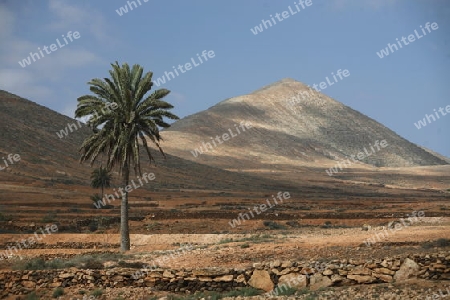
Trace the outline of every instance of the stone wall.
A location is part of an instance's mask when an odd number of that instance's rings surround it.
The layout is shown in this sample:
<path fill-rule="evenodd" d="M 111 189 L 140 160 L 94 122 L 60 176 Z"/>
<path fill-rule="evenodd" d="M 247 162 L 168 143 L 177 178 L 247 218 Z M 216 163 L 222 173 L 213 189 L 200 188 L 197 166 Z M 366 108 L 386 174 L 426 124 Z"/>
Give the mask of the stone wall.
<path fill-rule="evenodd" d="M 4 271 L 0 273 L 0 296 L 26 294 L 39 288 L 74 287 L 92 289 L 111 287 L 133 286 L 138 287 L 148 286 L 156 289 L 176 292 L 213 291 L 222 292 L 246 286 L 251 286 L 262 289 L 268 292 L 277 287 L 286 287 L 290 286 L 298 288 L 307 287 L 313 291 L 322 287 L 389 282 L 395 281 L 399 282 L 412 277 L 433 280 L 450 280 L 450 251 L 431 254 L 411 255 L 407 257 L 394 257 L 381 260 L 361 261 L 350 259 L 335 260 L 321 263 L 317 262 L 311 262 L 275 261 L 263 263 L 255 263 L 251 268 L 245 269 L 212 268 L 204 269 L 183 269 L 179 270 L 159 269 L 149 271 L 141 270 L 141 275 L 136 279 L 136 269 L 117 268 L 100 270 L 84 270 L 73 268 L 66 270 L 18 271 Z"/>

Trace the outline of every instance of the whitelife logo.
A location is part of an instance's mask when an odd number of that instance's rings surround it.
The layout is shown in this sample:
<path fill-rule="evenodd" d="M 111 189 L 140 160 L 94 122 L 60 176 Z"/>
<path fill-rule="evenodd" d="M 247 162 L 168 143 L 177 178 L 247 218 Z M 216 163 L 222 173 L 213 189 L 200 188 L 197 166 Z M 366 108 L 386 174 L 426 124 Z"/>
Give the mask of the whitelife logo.
<path fill-rule="evenodd" d="M 426 126 L 427 124 L 426 120 L 428 120 L 428 124 L 431 124 L 432 120 L 431 122 L 430 118 L 434 121 L 436 121 L 436 119 L 432 113 L 431 115 L 425 114 L 425 118 L 422 119 L 424 120 L 420 120 L 416 123 L 414 123 L 417 129 L 421 129 L 421 128 Z M 444 108 L 440 107 L 437 111 L 441 112 L 442 116 L 446 116 L 448 112 L 449 114 L 450 112 L 450 105 L 446 105 L 445 109 L 447 113 L 444 112 Z M 440 119 L 439 115 L 436 110 L 435 108 L 434 111 L 434 112 L 438 120 L 439 119 Z"/>
<path fill-rule="evenodd" d="M 132 185 L 128 185 L 124 188 L 120 187 L 118 189 L 121 194 L 121 196 L 120 196 L 114 187 L 113 191 L 114 189 L 114 195 L 112 194 L 105 194 L 102 200 L 98 200 L 94 205 L 97 209 L 101 208 L 101 206 L 106 206 L 106 202 L 107 200 L 110 205 L 111 201 L 116 201 L 116 198 L 119 199 L 125 195 L 123 191 L 125 189 L 126 194 L 131 192 L 131 191 L 139 188 L 143 186 L 144 185 L 142 181 L 142 178 L 146 183 L 155 179 L 155 174 L 153 173 L 144 173 L 141 180 L 141 176 L 137 176 L 140 185 L 135 185 L 137 184 L 133 181 L 135 180 L 131 180 Z"/>
<path fill-rule="evenodd" d="M 404 218 L 400 218 L 400 220 L 402 224 L 394 222 L 390 222 L 387 227 L 389 228 L 387 229 L 386 229 L 379 233 L 377 233 L 371 238 L 369 238 L 364 241 L 366 245 L 368 247 L 388 237 L 390 233 L 395 232 L 412 225 L 413 224 L 419 222 L 425 217 L 425 213 L 422 211 L 416 212 L 418 211 L 413 211 L 411 215 L 407 214 L 405 215 L 409 218 L 406 220 Z M 406 221 L 410 224 L 404 222 Z"/>
<path fill-rule="evenodd" d="M 243 223 L 244 222 L 251 219 L 255 217 L 253 213 L 254 210 L 257 215 L 258 215 L 275 206 L 279 204 L 276 199 L 274 195 L 272 195 L 273 201 L 274 199 L 274 203 L 273 206 L 267 197 L 266 201 L 267 205 L 264 203 L 265 204 L 255 205 L 253 208 L 253 212 L 251 208 L 248 208 L 250 215 L 246 213 L 240 213 L 237 218 L 229 222 L 229 225 L 233 228 L 237 227 L 237 226 L 241 225 L 241 219 Z M 284 200 L 289 199 L 291 197 L 289 192 L 284 192 L 284 193 L 280 191 L 280 192 L 277 193 L 277 198 L 282 204 Z"/>
<path fill-rule="evenodd" d="M 354 163 L 358 163 L 357 162 L 362 160 L 376 153 L 376 152 L 374 148 L 375 146 L 379 152 L 381 150 L 380 145 L 383 149 L 384 148 L 388 146 L 388 144 L 386 140 L 377 141 L 374 143 L 373 147 L 370 143 L 369 145 L 372 151 L 370 154 L 367 150 L 365 146 L 364 149 L 364 154 L 363 152 L 359 152 L 359 153 L 355 155 L 351 155 L 351 157 Z M 333 176 L 333 173 L 337 174 L 339 172 L 338 168 L 340 168 L 340 170 L 343 170 L 343 166 L 340 164 L 343 163 L 344 167 L 348 167 L 352 165 L 353 164 L 348 158 L 347 160 L 343 160 L 339 162 L 333 167 L 324 171 L 330 176 Z M 357 159 L 355 157 L 356 155 Z"/>
<path fill-rule="evenodd" d="M 38 52 L 40 53 L 34 52 L 30 52 L 30 55 L 26 58 L 21 61 L 18 62 L 21 67 L 24 68 L 32 63 L 32 59 L 34 63 L 37 60 L 39 60 L 45 56 L 42 50 L 46 51 L 45 52 L 46 54 L 50 54 L 65 46 L 69 44 L 67 40 L 65 35 L 63 34 L 62 36 L 65 43 L 66 44 L 62 44 L 59 39 L 58 37 L 56 40 L 57 44 L 51 44 L 49 47 L 45 46 L 41 49 L 42 48 L 38 47 Z M 72 42 L 77 39 L 81 37 L 79 32 L 74 30 L 73 34 L 71 30 L 67 34 L 67 38 Z M 56 46 L 58 45 L 59 47 Z"/>
<path fill-rule="evenodd" d="M 135 1 L 127 1 L 127 5 L 123 5 L 125 6 L 118 8 L 120 9 L 116 9 L 116 11 L 119 16 L 123 16 L 125 14 L 129 12 L 128 9 L 129 6 L 130 11 L 131 11 L 135 8 L 138 8 L 136 1 L 139 3 L 139 6 L 143 6 L 142 5 L 141 1 L 145 3 L 149 2 L 149 0 L 137 0 Z M 134 8 L 133 7 L 132 5 L 134 5 Z M 128 7 L 127 6 L 128 4 Z"/>
<path fill-rule="evenodd" d="M 286 19 L 293 15 L 297 14 L 308 7 L 312 5 L 312 0 L 308 0 L 304 1 L 303 0 L 299 0 L 298 3 L 294 2 L 295 7 L 296 11 L 290 6 L 288 6 L 289 11 L 284 11 L 280 14 L 281 13 L 276 13 L 275 16 L 279 22 L 281 22 Z M 271 20 L 265 20 L 263 19 L 261 23 L 253 28 L 250 29 L 253 34 L 256 35 L 263 32 L 264 30 L 269 28 L 277 24 L 276 20 L 274 19 L 273 15 L 270 15 Z M 299 4 L 302 8 L 301 10 L 299 6 Z"/>
<path fill-rule="evenodd" d="M 213 147 L 209 142 L 203 142 L 201 147 L 194 149 L 194 151 L 190 151 L 194 157 L 198 157 L 199 155 L 214 149 L 214 148 L 215 147 L 219 146 L 214 142 L 216 141 L 220 144 L 221 144 L 225 141 L 229 140 L 231 134 L 231 139 L 237 136 L 241 133 L 237 125 L 238 124 L 234 124 L 237 134 L 233 134 L 233 132 L 231 128 L 227 129 L 230 134 L 230 135 L 227 134 L 229 133 L 223 133 L 222 136 L 216 135 L 217 136 L 215 138 L 211 137 L 210 138 L 215 146 Z M 252 127 L 251 123 L 247 122 L 244 125 L 244 121 L 241 121 L 239 126 L 240 126 L 242 131 L 245 132 L 247 127 L 248 130 Z M 220 137 L 222 137 L 223 141 L 221 141 Z M 202 145 L 204 149 L 203 151 Z M 210 149 L 207 148 L 209 147 Z"/>
<path fill-rule="evenodd" d="M 8 153 L 8 158 L 7 158 L 10 163 L 8 164 L 7 160 L 3 157 L 2 157 L 5 167 L 2 167 L 0 163 L 0 171 L 4 170 L 9 167 L 9 166 L 14 164 L 15 162 L 19 162 L 21 159 L 19 154 L 14 154 L 10 153 L 9 155 Z"/>
<path fill-rule="evenodd" d="M 406 46 L 413 42 L 417 39 L 421 39 L 423 37 L 427 35 L 427 34 L 424 28 L 420 25 L 421 30 L 424 35 L 420 35 L 417 31 L 418 30 L 414 30 L 415 36 L 414 34 L 410 34 L 406 39 L 406 37 L 402 36 L 400 40 L 396 38 L 397 43 L 400 48 L 402 48 L 402 44 L 400 41 L 401 40 L 405 46 Z M 385 58 L 383 57 L 389 56 L 389 54 L 399 50 L 399 49 L 395 43 L 393 44 L 388 43 L 386 48 L 381 50 L 380 51 L 376 53 L 380 59 Z M 435 22 L 432 23 L 428 22 L 425 25 L 426 30 L 427 28 L 428 33 L 431 33 L 430 27 L 432 30 L 436 30 L 439 28 L 437 23 Z M 405 40 L 408 39 L 409 43 Z"/>
<path fill-rule="evenodd" d="M 215 57 L 215 54 L 213 50 L 208 50 L 210 51 L 203 50 L 201 56 L 197 53 L 197 57 L 199 62 L 197 65 L 195 58 L 191 58 L 192 66 L 191 63 L 190 62 L 186 63 L 183 65 L 179 64 L 177 68 L 174 66 L 172 67 L 174 72 L 175 72 L 176 76 L 175 76 L 173 72 L 169 71 L 169 72 L 165 71 L 164 75 L 161 77 L 157 78 L 154 82 L 157 87 L 161 85 L 166 83 L 166 79 L 167 77 L 167 82 L 174 78 L 180 76 L 180 75 L 177 70 L 177 69 L 183 74 L 191 70 L 193 65 L 195 67 L 199 66 L 204 63 L 201 57 L 205 60 L 205 62 L 208 61 L 208 57 L 211 59 Z M 172 76 L 172 78 L 169 77 Z M 182 68 L 184 67 L 185 69 Z"/>
<path fill-rule="evenodd" d="M 3 252 L 4 253 L 0 253 L 0 260 L 8 258 L 13 256 L 13 248 L 17 254 L 20 248 L 20 250 L 28 248 L 32 245 L 40 241 L 48 235 L 50 235 L 58 231 L 58 226 L 54 224 L 50 225 L 48 223 L 45 227 L 45 232 L 46 230 L 47 234 L 45 233 L 43 228 L 40 228 L 41 238 L 40 238 L 37 230 L 34 234 L 34 238 L 33 236 L 21 240 L 16 242 L 16 246 L 7 246 L 8 250 Z M 20 259 L 22 260 L 22 258 L 19 254 Z"/>

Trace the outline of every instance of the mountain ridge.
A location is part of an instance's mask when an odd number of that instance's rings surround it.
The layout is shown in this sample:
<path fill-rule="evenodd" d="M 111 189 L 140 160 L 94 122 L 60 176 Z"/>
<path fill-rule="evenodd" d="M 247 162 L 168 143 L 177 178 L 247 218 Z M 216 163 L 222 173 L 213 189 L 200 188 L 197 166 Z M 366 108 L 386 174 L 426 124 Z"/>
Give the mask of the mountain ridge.
<path fill-rule="evenodd" d="M 196 159 L 187 150 L 189 143 L 192 150 L 209 141 L 215 136 L 225 133 L 236 124 L 247 122 L 253 124 L 252 134 L 234 139 L 208 153 L 216 157 L 232 156 L 239 157 L 238 153 L 244 148 L 255 155 L 264 154 L 265 158 L 259 162 L 266 163 L 271 160 L 275 161 L 282 156 L 289 156 L 292 164 L 296 159 L 310 166 L 310 162 L 325 162 L 331 165 L 335 162 L 357 154 L 374 142 L 387 139 L 393 150 L 380 152 L 377 158 L 368 156 L 362 163 L 379 167 L 399 167 L 448 164 L 448 162 L 424 150 L 373 119 L 332 98 L 311 89 L 303 83 L 287 78 L 268 85 L 252 93 L 227 99 L 205 110 L 184 118 L 176 122 L 168 129 L 163 132 L 171 150 L 185 159 Z M 201 162 L 224 167 L 230 163 L 220 159 L 207 158 L 208 154 L 202 156 Z M 246 158 L 241 156 L 235 163 L 246 163 L 256 158 L 251 155 Z M 296 102 L 294 107 L 287 105 L 292 99 Z M 183 143 L 173 144 L 177 139 L 182 139 Z M 264 135 L 270 138 L 273 142 L 266 142 Z M 304 91 L 308 93 L 306 97 L 300 97 Z"/>

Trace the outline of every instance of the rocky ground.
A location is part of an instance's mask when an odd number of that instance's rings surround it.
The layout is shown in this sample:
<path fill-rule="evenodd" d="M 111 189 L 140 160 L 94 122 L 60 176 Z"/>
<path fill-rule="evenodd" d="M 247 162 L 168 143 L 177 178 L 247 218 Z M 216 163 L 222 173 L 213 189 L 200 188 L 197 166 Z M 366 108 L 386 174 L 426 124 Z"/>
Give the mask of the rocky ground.
<path fill-rule="evenodd" d="M 264 295 L 245 297 L 242 296 L 221 298 L 224 300 L 254 300 L 267 299 L 288 300 L 292 299 L 307 300 L 333 300 L 337 299 L 350 300 L 364 300 L 368 299 L 387 300 L 413 300 L 450 299 L 450 282 L 435 282 L 416 280 L 412 280 L 402 284 L 380 284 L 366 285 L 347 287 L 334 287 L 326 288 L 320 291 L 312 292 L 305 290 L 298 291 L 295 295 L 286 296 L 269 297 Z M 164 300 L 187 299 L 208 299 L 208 297 L 192 295 L 177 295 L 160 292 L 155 292 L 148 288 L 125 288 L 105 289 L 104 294 L 96 298 L 87 295 L 83 297 L 79 292 L 81 289 L 66 290 L 66 294 L 57 299 L 66 300 L 98 299 L 107 300 L 112 299 L 119 300 L 123 299 L 132 300 Z M 217 299 L 210 297 L 209 299 Z"/>
<path fill-rule="evenodd" d="M 364 240 L 382 232 L 384 228 L 371 228 L 366 231 L 359 228 L 303 228 L 287 231 L 272 230 L 262 234 L 168 234 L 132 235 L 132 249 L 123 259 L 130 263 L 137 262 L 150 265 L 157 260 L 159 266 L 172 269 L 189 268 L 215 267 L 244 268 L 258 263 L 279 260 L 309 261 L 313 260 L 324 261 L 335 259 L 376 259 L 390 256 L 426 253 L 449 249 L 448 245 L 439 246 L 433 242 L 440 238 L 448 238 L 449 218 L 427 218 L 422 222 L 395 232 L 370 247 L 364 246 Z M 442 281 L 423 281 L 418 280 L 407 283 L 390 283 L 368 284 L 346 287 L 328 287 L 313 291 L 306 289 L 299 289 L 295 295 L 279 296 L 275 299 L 425 299 L 432 299 L 435 292 L 435 299 L 449 299 L 450 282 L 446 280 Z M 44 248 L 22 250 L 21 254 L 24 258 L 43 257 L 50 259 L 76 256 L 86 252 L 104 252 L 117 253 L 117 245 L 118 235 L 112 234 L 105 235 L 93 234 L 55 234 L 56 239 L 47 239 Z M 165 299 L 169 300 L 182 299 L 197 299 L 203 295 L 170 294 L 149 288 L 132 287 L 103 288 L 96 299 Z M 100 289 L 93 286 L 82 286 L 75 288 L 64 288 L 64 294 L 58 299 L 95 299 L 89 295 Z M 15 267 L 6 259 L 0 262 L 0 270 L 10 270 Z M 169 250 L 175 250 L 186 244 L 195 246 L 188 251 L 181 251 L 175 255 Z M 53 290 L 37 290 L 37 293 L 45 292 L 44 296 L 35 299 L 51 299 Z M 14 241 L 15 235 L 2 235 L 2 241 Z M 118 261 L 108 261 L 104 263 L 109 267 L 118 267 Z M 34 299 L 23 296 L 12 296 L 5 299 Z M 245 299 L 263 299 L 262 295 Z M 61 248 L 61 244 L 74 249 Z M 244 299 L 237 297 L 229 297 L 226 299 Z M 91 246 L 99 244 L 112 247 Z M 88 249 L 83 249 L 83 245 L 89 245 Z"/>

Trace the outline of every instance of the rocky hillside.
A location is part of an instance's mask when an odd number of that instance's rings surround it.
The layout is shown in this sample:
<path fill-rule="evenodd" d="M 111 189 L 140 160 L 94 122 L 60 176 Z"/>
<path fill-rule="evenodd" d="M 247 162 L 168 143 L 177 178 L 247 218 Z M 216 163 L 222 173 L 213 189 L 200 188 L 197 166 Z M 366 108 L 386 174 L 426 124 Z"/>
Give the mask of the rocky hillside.
<path fill-rule="evenodd" d="M 225 100 L 206 110 L 179 120 L 169 129 L 164 132 L 167 148 L 177 156 L 203 163 L 229 168 L 260 168 L 264 165 L 280 165 L 317 167 L 325 165 L 330 167 L 340 160 L 367 151 L 361 161 L 369 165 L 381 167 L 403 167 L 448 164 L 445 160 L 411 143 L 378 122 L 325 95 L 310 89 L 306 85 L 291 79 L 284 79 L 249 94 Z M 378 141 L 386 140 L 385 148 L 373 145 Z M 251 124 L 251 128 L 243 129 L 240 122 Z M 228 141 L 222 141 L 227 138 L 224 134 L 229 134 Z"/>
<path fill-rule="evenodd" d="M 93 169 L 86 164 L 79 164 L 79 148 L 84 140 L 89 134 L 89 130 L 86 125 L 19 96 L 0 90 L 0 157 L 7 157 L 9 153 L 20 155 L 20 161 L 0 172 L 0 188 L 9 189 L 9 184 L 42 184 L 51 183 L 88 185 L 90 174 Z M 157 178 L 151 188 L 174 188 L 217 189 L 242 187 L 243 188 L 253 187 L 259 190 L 261 186 L 269 188 L 277 184 L 275 182 L 243 174 L 239 174 L 204 165 L 173 156 L 168 153 L 166 160 L 158 153 L 154 153 L 158 166 L 150 165 L 147 158 L 143 156 L 142 163 L 142 169 L 147 172 L 151 170 Z M 117 182 L 119 177 L 116 172 L 115 177 Z M 163 142 L 161 147 L 166 150 Z M 71 124 L 70 129 L 67 124 Z"/>

